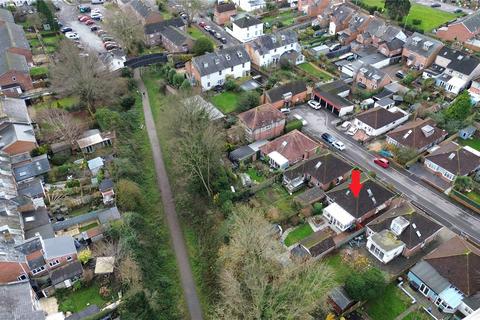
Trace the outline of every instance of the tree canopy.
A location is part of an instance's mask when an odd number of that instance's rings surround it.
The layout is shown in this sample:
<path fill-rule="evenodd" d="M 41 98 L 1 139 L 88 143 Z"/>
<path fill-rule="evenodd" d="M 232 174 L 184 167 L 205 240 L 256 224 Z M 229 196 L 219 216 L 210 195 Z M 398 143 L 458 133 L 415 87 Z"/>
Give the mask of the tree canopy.
<path fill-rule="evenodd" d="M 393 19 L 400 21 L 401 20 L 406 16 L 407 16 L 410 10 L 411 6 L 411 4 L 409 0 L 386 0 L 385 3 L 385 7 L 390 18 Z"/>
<path fill-rule="evenodd" d="M 196 55 L 202 55 L 208 52 L 213 52 L 214 48 L 214 44 L 209 38 L 205 37 L 201 37 L 196 40 L 194 45 L 192 49 L 192 52 Z"/>
<path fill-rule="evenodd" d="M 359 272 L 351 273 L 347 278 L 345 282 L 345 289 L 351 298 L 357 301 L 364 301 L 368 300 L 373 299 L 383 294 L 387 284 L 384 276 L 380 270 L 376 268 L 372 268 L 360 273 Z"/>
<path fill-rule="evenodd" d="M 464 121 L 471 113 L 472 103 L 468 91 L 465 90 L 459 95 L 457 97 L 454 101 L 445 111 L 445 115 L 448 120 Z"/>

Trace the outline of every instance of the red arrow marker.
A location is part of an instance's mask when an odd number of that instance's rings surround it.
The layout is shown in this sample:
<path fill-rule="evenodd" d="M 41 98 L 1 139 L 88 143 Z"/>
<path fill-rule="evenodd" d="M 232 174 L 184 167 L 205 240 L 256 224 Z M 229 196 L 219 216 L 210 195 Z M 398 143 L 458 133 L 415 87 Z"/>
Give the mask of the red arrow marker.
<path fill-rule="evenodd" d="M 360 192 L 363 186 L 364 185 L 360 183 L 360 179 L 361 173 L 359 170 L 355 169 L 353 169 L 351 175 L 351 182 L 349 186 L 349 187 L 353 194 L 355 198 L 358 198 Z"/>

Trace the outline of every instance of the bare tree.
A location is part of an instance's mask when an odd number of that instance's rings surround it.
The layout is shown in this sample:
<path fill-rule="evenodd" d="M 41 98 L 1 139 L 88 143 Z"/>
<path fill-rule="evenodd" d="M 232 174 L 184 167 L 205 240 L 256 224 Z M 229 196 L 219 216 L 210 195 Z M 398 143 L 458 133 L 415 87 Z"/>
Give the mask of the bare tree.
<path fill-rule="evenodd" d="M 61 44 L 56 56 L 57 61 L 51 69 L 51 77 L 53 86 L 56 92 L 65 95 L 72 95 L 78 97 L 80 101 L 86 104 L 88 110 L 93 116 L 96 106 L 104 105 L 113 101 L 124 88 L 120 84 L 120 82 L 116 76 L 109 72 L 100 59 L 97 53 L 89 52 L 88 56 L 80 55 L 80 51 L 69 41 L 63 41 Z"/>
<path fill-rule="evenodd" d="M 331 270 L 321 262 L 311 260 L 305 261 L 296 261 L 285 266 L 281 261 L 281 257 L 285 252 L 276 238 L 273 227 L 264 217 L 262 213 L 247 207 L 240 207 L 234 211 L 230 224 L 230 242 L 221 249 L 219 259 L 221 266 L 220 282 L 221 288 L 221 298 L 216 310 L 216 318 L 223 319 L 307 319 L 314 310 L 325 301 L 325 296 L 334 284 Z"/>
<path fill-rule="evenodd" d="M 114 37 L 128 53 L 133 54 L 138 53 L 138 49 L 144 40 L 144 33 L 142 23 L 135 15 L 131 9 L 126 9 L 125 12 L 118 9 L 114 9 L 109 12 L 105 19 L 104 23 L 105 29 L 111 33 Z"/>
<path fill-rule="evenodd" d="M 210 116 L 197 99 L 184 99 L 179 102 L 177 96 L 177 101 L 172 100 L 170 111 L 167 115 L 168 120 L 171 124 L 175 139 L 174 147 L 176 154 L 176 161 L 182 171 L 193 180 L 199 182 L 210 198 L 214 195 L 212 185 L 214 176 L 220 166 L 220 162 L 224 140 L 222 129 L 216 124 L 210 120 Z"/>
<path fill-rule="evenodd" d="M 178 4 L 182 5 L 183 8 L 188 16 L 188 26 L 190 26 L 193 20 L 200 12 L 205 11 L 208 7 L 209 5 L 207 1 L 203 0 L 177 0 Z"/>
<path fill-rule="evenodd" d="M 84 126 L 78 121 L 67 111 L 59 108 L 50 108 L 41 110 L 37 113 L 36 118 L 37 123 L 39 124 L 42 130 L 42 134 L 44 139 L 51 143 L 61 141 L 66 141 L 72 145 L 74 144 L 84 129 Z"/>

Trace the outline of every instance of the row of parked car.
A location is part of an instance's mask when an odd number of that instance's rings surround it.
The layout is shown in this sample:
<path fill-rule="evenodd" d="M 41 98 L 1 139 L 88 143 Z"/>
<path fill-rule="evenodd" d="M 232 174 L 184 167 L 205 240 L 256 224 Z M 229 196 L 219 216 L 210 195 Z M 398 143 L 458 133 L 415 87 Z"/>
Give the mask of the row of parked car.
<path fill-rule="evenodd" d="M 227 39 L 220 34 L 220 33 L 215 31 L 212 27 L 206 24 L 206 22 L 202 21 L 200 23 L 199 21 L 199 26 L 203 28 L 204 30 L 208 32 L 218 40 L 224 44 L 228 43 L 227 42 Z"/>

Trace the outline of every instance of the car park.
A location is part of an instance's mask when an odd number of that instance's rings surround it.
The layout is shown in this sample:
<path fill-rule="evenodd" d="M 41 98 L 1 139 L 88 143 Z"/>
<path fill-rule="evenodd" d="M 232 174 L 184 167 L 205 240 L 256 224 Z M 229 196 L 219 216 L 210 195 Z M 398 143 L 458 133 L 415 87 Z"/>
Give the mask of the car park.
<path fill-rule="evenodd" d="M 317 110 L 321 108 L 320 102 L 315 100 L 309 100 L 308 103 L 309 106 L 314 109 Z"/>
<path fill-rule="evenodd" d="M 101 20 L 103 17 L 104 16 L 100 13 L 98 12 L 94 12 L 96 13 L 93 13 L 90 15 L 91 19 L 97 20 Z"/>
<path fill-rule="evenodd" d="M 332 143 L 332 146 L 341 151 L 345 150 L 346 147 L 345 147 L 344 143 L 338 140 L 337 140 Z"/>
<path fill-rule="evenodd" d="M 90 19 L 88 21 L 87 19 L 84 23 L 86 24 L 84 25 L 90 26 L 95 24 L 95 21 L 94 21 Z"/>
<path fill-rule="evenodd" d="M 353 125 L 347 130 L 346 134 L 348 135 L 352 135 L 351 136 L 355 135 L 358 130 L 359 129 L 355 126 Z"/>
<path fill-rule="evenodd" d="M 374 161 L 374 163 L 384 168 L 388 168 L 389 166 L 389 161 L 387 159 L 383 158 L 375 158 Z"/>
<path fill-rule="evenodd" d="M 79 5 L 78 8 L 81 14 L 82 13 L 86 13 L 91 12 L 91 8 L 89 6 Z"/>
<path fill-rule="evenodd" d="M 289 108 L 281 108 L 280 111 L 281 112 L 284 114 L 289 114 L 291 112 Z"/>
<path fill-rule="evenodd" d="M 71 32 L 74 30 L 70 27 L 63 27 L 59 30 L 63 33 Z"/>
<path fill-rule="evenodd" d="M 78 40 L 79 38 L 78 34 L 74 32 L 67 32 L 66 34 L 65 32 L 65 37 L 71 40 Z"/>
<path fill-rule="evenodd" d="M 90 19 L 88 16 L 84 15 L 80 15 L 79 17 L 78 15 L 78 21 L 82 22 L 86 21 Z"/>
<path fill-rule="evenodd" d="M 328 133 L 323 133 L 321 136 L 322 139 L 326 142 L 330 144 L 333 144 L 336 140 L 333 136 Z"/>

